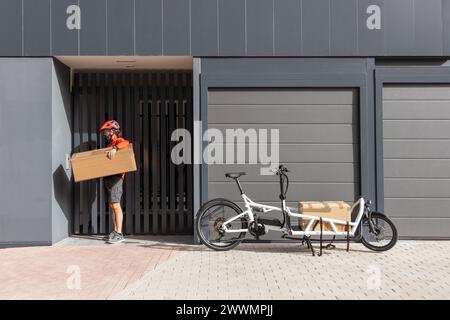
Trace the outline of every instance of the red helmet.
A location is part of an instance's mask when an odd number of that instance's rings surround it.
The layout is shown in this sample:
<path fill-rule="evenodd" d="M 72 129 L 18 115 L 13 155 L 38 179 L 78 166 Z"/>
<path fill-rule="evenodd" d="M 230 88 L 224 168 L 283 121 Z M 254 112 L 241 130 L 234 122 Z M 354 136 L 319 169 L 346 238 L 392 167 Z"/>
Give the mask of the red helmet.
<path fill-rule="evenodd" d="M 101 126 L 100 131 L 101 132 L 105 130 L 111 130 L 114 132 L 120 132 L 120 126 L 118 122 L 114 120 L 111 120 L 107 121 Z"/>

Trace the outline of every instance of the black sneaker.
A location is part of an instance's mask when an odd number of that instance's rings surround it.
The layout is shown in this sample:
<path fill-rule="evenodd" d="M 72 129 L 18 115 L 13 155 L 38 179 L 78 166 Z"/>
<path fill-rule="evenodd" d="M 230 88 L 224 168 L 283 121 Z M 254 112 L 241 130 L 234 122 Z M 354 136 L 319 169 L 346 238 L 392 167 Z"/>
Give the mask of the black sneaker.
<path fill-rule="evenodd" d="M 122 242 L 125 240 L 123 234 L 119 233 L 117 233 L 108 241 L 110 244 L 114 244 Z"/>

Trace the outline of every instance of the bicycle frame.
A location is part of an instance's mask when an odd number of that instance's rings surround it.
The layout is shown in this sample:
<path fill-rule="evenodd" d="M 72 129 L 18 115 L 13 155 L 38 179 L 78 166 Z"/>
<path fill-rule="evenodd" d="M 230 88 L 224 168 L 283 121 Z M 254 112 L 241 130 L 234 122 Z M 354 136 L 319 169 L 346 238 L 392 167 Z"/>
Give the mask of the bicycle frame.
<path fill-rule="evenodd" d="M 282 208 L 267 205 L 254 202 L 243 192 L 241 195 L 244 201 L 246 210 L 240 214 L 226 221 L 222 224 L 223 230 L 227 233 L 238 233 L 247 232 L 249 229 L 228 229 L 226 226 L 233 221 L 244 216 L 248 216 L 248 223 L 255 221 L 255 216 L 252 208 L 258 208 L 264 213 L 272 211 L 280 211 L 286 214 L 290 217 L 296 217 L 308 221 L 308 223 L 305 229 L 300 231 L 289 230 L 284 226 L 280 227 L 272 226 L 266 226 L 269 230 L 284 231 L 294 236 L 313 236 L 317 235 L 332 236 L 347 236 L 354 237 L 360 223 L 365 212 L 365 202 L 363 197 L 361 197 L 351 206 L 350 213 L 359 205 L 359 210 L 356 218 L 354 222 L 334 219 L 330 218 L 322 218 L 322 223 L 328 223 L 332 230 L 330 231 L 318 231 L 312 230 L 316 222 L 320 222 L 320 217 L 303 214 L 298 212 L 296 209 L 286 206 L 286 200 L 282 200 Z M 338 231 L 336 226 L 338 225 L 349 226 L 350 230 L 348 231 Z"/>

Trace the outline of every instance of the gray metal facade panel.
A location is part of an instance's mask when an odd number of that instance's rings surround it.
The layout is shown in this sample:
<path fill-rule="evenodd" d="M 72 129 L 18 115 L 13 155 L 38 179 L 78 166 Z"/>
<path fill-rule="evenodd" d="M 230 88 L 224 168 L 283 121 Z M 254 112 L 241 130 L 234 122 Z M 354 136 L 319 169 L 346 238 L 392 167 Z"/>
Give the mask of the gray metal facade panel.
<path fill-rule="evenodd" d="M 163 3 L 163 55 L 191 55 L 190 40 L 191 33 L 190 32 L 190 1 L 164 0 Z"/>
<path fill-rule="evenodd" d="M 52 231 L 52 243 L 56 243 L 61 240 L 69 236 L 71 228 L 71 223 L 73 215 L 72 198 L 73 198 L 71 177 L 72 175 L 71 169 L 65 167 L 65 156 L 72 154 L 72 124 L 71 85 L 70 68 L 53 58 L 52 65 L 52 112 L 51 117 L 52 129 L 52 165 L 51 169 L 53 194 L 52 199 L 52 219 L 51 223 Z"/>
<path fill-rule="evenodd" d="M 431 120 L 446 119 L 450 118 L 450 108 L 448 108 L 448 102 L 444 100 L 437 100 L 433 101 L 430 99 L 422 101 L 420 100 L 408 101 L 394 100 L 388 101 L 384 100 L 384 108 L 383 113 L 386 118 L 391 120 L 404 119 L 405 114 L 409 113 L 408 119 L 414 120 L 427 119 Z"/>
<path fill-rule="evenodd" d="M 442 19 L 442 30 L 443 38 L 442 42 L 443 48 L 443 54 L 446 55 L 450 55 L 450 0 L 442 0 L 442 13 L 441 11 Z"/>
<path fill-rule="evenodd" d="M 388 101 L 390 104 L 393 100 L 398 103 L 400 102 L 417 104 L 422 100 L 425 100 L 427 102 L 430 100 L 450 100 L 450 93 L 448 84 L 431 83 L 425 84 L 419 83 L 421 84 L 411 84 L 405 85 L 393 84 L 384 87 L 383 92 L 384 101 Z M 449 72 L 450 68 L 439 68 L 444 72 Z M 415 116 L 413 115 L 407 114 L 406 116 Z M 418 70 L 419 72 L 422 70 Z"/>
<path fill-rule="evenodd" d="M 274 1 L 274 25 L 275 55 L 285 55 L 300 54 L 301 50 L 301 1 L 297 0 Z"/>
<path fill-rule="evenodd" d="M 359 180 L 359 172 L 355 170 L 356 166 L 348 158 L 346 163 L 340 163 L 337 161 L 334 163 L 320 163 L 312 160 L 306 159 L 306 162 L 294 162 L 299 160 L 294 158 L 288 164 L 290 171 L 295 173 L 297 179 L 303 181 L 325 182 L 342 183 L 352 183 Z M 273 175 L 260 175 L 260 169 L 264 165 L 240 164 L 224 164 L 222 165 L 211 165 L 208 173 L 209 181 L 212 182 L 223 182 L 225 173 L 234 171 L 239 172 L 245 172 L 248 174 L 241 177 L 240 181 L 244 183 L 248 181 L 253 182 L 272 182 L 276 181 Z M 298 153 L 296 155 L 298 159 Z M 295 199 L 287 199 L 291 200 Z"/>
<path fill-rule="evenodd" d="M 210 121 L 214 123 L 262 123 L 329 123 L 345 123 L 345 121 L 353 121 L 358 119 L 358 110 L 357 106 L 347 105 L 298 105 L 282 106 L 274 104 L 270 104 L 262 106 L 248 105 L 230 105 L 222 104 L 212 105 L 210 104 L 208 113 Z M 276 108 L 277 113 L 266 113 L 265 110 L 272 110 Z M 323 114 L 329 115 L 324 119 Z M 255 117 L 256 113 L 259 116 Z"/>
<path fill-rule="evenodd" d="M 391 85 L 385 84 L 383 91 L 383 95 L 384 177 L 385 212 L 398 221 L 401 236 L 442 237 L 449 237 L 448 229 L 438 228 L 431 232 L 430 226 L 436 227 L 438 221 L 445 225 L 450 224 L 450 216 L 447 209 L 443 210 L 445 204 L 450 203 L 450 154 L 445 146 L 450 146 L 450 114 L 445 110 L 444 103 L 449 104 L 450 98 L 450 84 L 399 84 Z M 400 114 L 408 105 L 413 105 L 407 111 Z"/>
<path fill-rule="evenodd" d="M 136 25 L 135 29 L 136 33 L 136 55 L 162 55 L 162 0 L 136 0 L 135 5 L 135 13 Z"/>
<path fill-rule="evenodd" d="M 274 53 L 274 31 L 273 0 L 246 0 L 246 34 L 247 56 L 272 56 Z"/>
<path fill-rule="evenodd" d="M 15 0 L 4 0 L 0 2 L 0 56 L 18 56 L 22 55 L 22 2 Z"/>
<path fill-rule="evenodd" d="M 50 0 L 23 0 L 23 11 L 24 55 L 27 56 L 48 56 L 51 54 L 50 27 Z"/>
<path fill-rule="evenodd" d="M 280 143 L 294 143 L 298 142 L 303 143 L 348 143 L 354 137 L 356 129 L 352 125 L 346 124 L 317 124 L 313 126 L 305 124 L 291 124 L 282 125 L 279 134 L 279 139 Z M 272 129 L 279 129 L 280 127 L 276 124 L 254 124 L 251 123 L 247 124 L 218 124 L 214 126 L 224 134 L 226 133 L 226 129 L 240 129 L 247 130 L 253 128 L 257 130 L 262 129 L 266 129 L 269 131 Z"/>
<path fill-rule="evenodd" d="M 334 59 L 316 57 L 307 59 L 301 58 L 266 58 L 260 57 L 258 58 L 239 58 L 217 59 L 202 59 L 202 69 L 203 73 L 214 73 L 239 75 L 240 74 L 276 74 L 285 75 L 283 74 L 308 73 L 312 78 L 315 73 L 319 76 L 328 73 L 339 73 L 342 82 L 343 80 L 342 72 L 348 74 L 365 72 L 366 68 L 366 59 L 332 58 Z M 324 75 L 324 79 L 330 75 Z"/>
<path fill-rule="evenodd" d="M 398 229 L 399 233 L 404 238 L 420 239 L 429 238 L 439 238 L 448 239 L 448 231 L 450 228 L 450 220 L 446 219 L 414 218 L 416 219 L 406 218 L 394 218 L 393 220 Z"/>
<path fill-rule="evenodd" d="M 297 106 L 322 105 L 336 106 L 341 105 L 353 106 L 347 101 L 353 101 L 357 96 L 356 91 L 336 88 L 307 88 L 297 89 L 283 88 L 259 90 L 251 90 L 239 88 L 237 89 L 215 90 L 213 94 L 209 93 L 208 104 L 212 106 L 217 105 L 237 106 L 248 105 L 256 105 L 260 106 L 278 104 L 285 106 L 293 105 Z"/>
<path fill-rule="evenodd" d="M 416 120 L 412 121 L 396 120 L 384 120 L 384 126 L 383 130 L 385 139 L 450 139 L 450 119 L 446 120 Z"/>
<path fill-rule="evenodd" d="M 357 104 L 355 90 L 349 89 L 311 89 L 274 89 L 270 88 L 262 90 L 254 89 L 236 89 L 218 90 L 210 89 L 208 96 L 208 128 L 215 128 L 221 130 L 237 128 L 247 129 L 254 128 L 268 129 L 273 128 L 279 129 L 280 149 L 280 163 L 286 163 L 291 170 L 288 200 L 292 201 L 301 200 L 322 200 L 327 199 L 352 201 L 359 196 L 359 155 L 358 136 L 359 118 L 353 115 Z M 225 171 L 248 171 L 249 175 L 241 178 L 250 196 L 254 196 L 256 201 L 277 202 L 280 187 L 275 176 L 260 176 L 260 164 L 232 165 L 210 164 L 208 168 L 208 198 L 223 197 L 237 201 L 241 198 L 233 183 L 224 177 Z M 277 116 L 278 108 L 294 108 L 297 116 L 289 119 Z M 333 113 L 327 113 L 328 108 L 346 108 L 351 111 L 346 113 L 347 117 L 333 118 Z M 240 121 L 223 119 L 220 115 L 223 109 Z M 252 114 L 242 113 L 240 108 L 260 108 Z M 321 111 L 321 119 L 316 115 L 310 116 L 313 108 Z M 301 116 L 304 111 L 305 117 Z"/>
<path fill-rule="evenodd" d="M 191 33 L 192 31 L 191 40 L 191 55 L 204 55 L 213 56 L 218 55 L 218 27 L 217 23 L 218 15 L 218 4 L 217 0 L 191 0 Z"/>
<path fill-rule="evenodd" d="M 414 53 L 418 55 L 427 55 L 435 53 L 443 52 L 443 45 L 442 0 L 414 0 L 414 19 L 415 49 Z M 435 17 L 434 19 L 430 19 L 430 17 Z"/>
<path fill-rule="evenodd" d="M 395 158 L 393 159 L 385 158 L 385 176 L 393 179 L 406 177 L 413 178 L 438 179 L 444 177 L 450 177 L 450 158 L 438 159 L 434 154 L 430 154 L 429 157 L 434 157 L 430 159 L 409 159 Z M 427 154 L 423 150 L 421 154 Z"/>
<path fill-rule="evenodd" d="M 107 5 L 107 38 L 108 43 L 107 48 L 108 55 L 134 55 L 134 0 L 108 0 Z"/>
<path fill-rule="evenodd" d="M 450 0 L 398 0 L 394 1 L 374 0 L 347 0 L 343 1 L 321 0 L 159 0 L 79 0 L 71 4 L 79 4 L 81 9 L 81 27 L 79 39 L 74 39 L 76 31 L 57 27 L 50 29 L 51 20 L 59 25 L 69 16 L 63 10 L 68 1 L 24 0 L 24 20 L 25 50 L 22 49 L 21 1 L 2 1 L 2 7 L 5 17 L 1 19 L 4 26 L 2 37 L 10 42 L 10 48 L 0 48 L 0 54 L 29 55 L 33 56 L 74 53 L 79 46 L 81 55 L 135 54 L 134 45 L 139 54 L 189 55 L 208 56 L 267 56 L 271 55 L 284 56 L 444 56 L 450 54 L 449 26 L 450 22 Z M 381 9 L 381 30 L 369 30 L 366 22 L 372 13 L 366 11 L 370 5 L 378 5 Z M 102 26 L 106 24 L 106 14 L 112 15 L 108 21 L 108 31 Z M 111 47 L 111 53 L 105 49 L 106 41 Z M 55 43 L 53 54 L 50 38 L 54 39 Z M 137 5 L 136 20 L 133 14 Z"/>
<path fill-rule="evenodd" d="M 66 27 L 66 23 L 68 15 L 66 13 L 67 7 L 75 3 L 73 0 L 59 0 L 51 2 L 51 27 L 52 35 L 51 47 L 53 55 L 78 55 L 78 41 L 79 31 L 75 29 L 74 30 L 70 30 Z"/>
<path fill-rule="evenodd" d="M 52 123 L 51 115 L 52 101 L 52 81 L 51 76 L 52 58 L 0 58 L 0 136 L 9 138 L 0 140 L 0 182 L 3 190 L 0 194 L 0 199 L 2 206 L 0 213 L 0 243 L 51 242 L 51 222 L 52 174 L 51 170 L 52 156 L 51 133 Z M 20 123 L 26 123 L 27 130 L 23 130 Z M 33 153 L 33 161 L 28 157 Z"/>
<path fill-rule="evenodd" d="M 336 56 L 349 56 L 358 54 L 358 23 L 357 0 L 342 0 L 338 1 L 330 1 L 330 9 L 332 13 L 330 16 L 331 20 L 331 26 L 330 43 L 331 55 Z"/>
<path fill-rule="evenodd" d="M 385 28 L 389 30 L 386 34 L 386 41 L 387 55 L 408 55 L 412 52 L 414 52 L 415 46 L 414 21 L 413 17 L 415 16 L 414 8 L 414 2 L 409 0 L 398 0 L 394 1 L 385 1 L 384 6 L 384 14 L 386 15 Z"/>
<path fill-rule="evenodd" d="M 302 0 L 302 55 L 318 55 L 325 56 L 330 55 L 330 0 Z"/>
<path fill-rule="evenodd" d="M 445 159 L 450 158 L 450 141 L 442 140 L 406 140 L 384 140 L 384 155 L 385 159 L 397 159 L 403 156 L 407 157 L 409 159 L 431 159 Z"/>
<path fill-rule="evenodd" d="M 412 198 L 410 199 L 385 199 L 386 212 L 397 212 L 399 216 L 404 217 L 404 219 L 421 219 L 425 220 L 429 217 L 424 217 L 424 213 L 429 211 L 432 207 L 436 212 L 436 217 L 440 219 L 442 218 L 444 219 L 449 217 L 445 215 L 447 214 L 450 203 L 450 199 L 443 198 L 437 199 L 425 199 L 421 198 L 417 199 Z M 415 235 L 420 235 L 423 233 L 419 231 Z"/>
<path fill-rule="evenodd" d="M 80 6 L 83 10 L 82 14 L 81 29 L 79 32 L 80 36 L 80 55 L 107 55 L 107 0 L 80 0 Z"/>
<path fill-rule="evenodd" d="M 358 144 L 342 143 L 310 143 L 299 141 L 295 141 L 293 142 L 287 142 L 281 143 L 280 141 L 279 151 L 283 156 L 283 161 L 287 163 L 300 163 L 298 158 L 301 153 L 301 163 L 324 163 L 324 159 L 331 154 L 333 155 L 333 163 L 359 163 L 358 154 Z M 241 146 L 243 144 L 237 144 Z"/>
<path fill-rule="evenodd" d="M 385 11 L 384 0 L 358 0 L 356 4 L 358 12 L 358 55 L 384 55 L 386 52 L 386 14 L 384 14 Z M 367 13 L 367 8 L 371 5 L 377 5 L 381 10 L 381 29 L 367 29 L 367 20 L 369 16 Z"/>
<path fill-rule="evenodd" d="M 245 2 L 241 0 L 218 0 L 219 10 L 219 55 L 224 56 L 239 56 L 237 55 L 245 56 L 246 50 L 245 27 Z"/>
<path fill-rule="evenodd" d="M 408 177 L 394 178 L 385 177 L 385 198 L 389 199 L 390 198 L 450 198 L 450 182 L 448 177 L 432 178 L 412 178 Z M 432 207 L 423 215 L 432 217 L 436 212 Z M 388 212 L 392 216 L 396 216 L 395 212 Z"/>

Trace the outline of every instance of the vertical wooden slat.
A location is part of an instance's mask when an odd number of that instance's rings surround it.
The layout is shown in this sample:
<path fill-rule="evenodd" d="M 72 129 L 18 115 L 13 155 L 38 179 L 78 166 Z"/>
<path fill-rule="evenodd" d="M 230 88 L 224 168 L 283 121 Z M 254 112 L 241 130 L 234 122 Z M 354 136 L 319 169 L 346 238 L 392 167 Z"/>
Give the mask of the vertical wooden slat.
<path fill-rule="evenodd" d="M 99 232 L 103 235 L 106 231 L 106 222 L 105 195 L 105 191 L 103 178 L 99 178 L 98 189 L 99 213 L 99 220 L 100 225 Z M 98 115 L 98 119 L 97 128 L 105 122 L 105 97 L 106 93 L 105 88 L 105 73 L 100 74 L 98 79 L 99 83 L 99 94 Z M 104 148 L 104 140 L 103 136 L 99 133 L 98 140 L 98 148 Z"/>
<path fill-rule="evenodd" d="M 169 215 L 170 219 L 169 230 L 170 234 L 175 232 L 175 202 L 176 204 L 175 196 L 176 198 L 175 189 L 176 182 L 175 171 L 175 165 L 171 158 L 171 151 L 173 146 L 173 142 L 171 140 L 171 135 L 175 128 L 176 107 L 174 90 L 175 92 L 175 74 L 171 72 L 169 75 L 169 90 L 168 105 L 168 121 L 167 142 L 168 146 L 167 155 L 167 163 L 169 170 L 169 177 L 168 181 L 169 185 Z"/>
<path fill-rule="evenodd" d="M 185 166 L 186 168 L 187 181 L 186 190 L 187 211 L 186 214 L 186 231 L 191 233 L 193 228 L 193 214 L 194 216 L 193 207 L 193 167 L 192 163 L 193 159 L 193 152 L 191 152 L 191 160 L 189 165 Z M 193 148 L 193 136 L 193 116 L 192 93 L 192 73 L 188 72 L 186 75 L 186 80 L 187 84 L 186 89 L 186 108 L 185 112 L 186 114 L 186 126 L 188 130 L 191 134 L 191 139 L 190 143 Z"/>
<path fill-rule="evenodd" d="M 81 141 L 80 132 L 80 107 L 79 105 L 80 101 L 79 80 L 79 75 L 78 73 L 74 75 L 73 90 L 73 123 L 74 121 L 73 130 L 74 134 L 73 139 L 74 152 L 80 152 L 80 139 Z M 73 215 L 74 213 L 73 222 L 73 230 L 74 234 L 80 234 L 80 183 L 74 183 L 74 188 Z"/>
<path fill-rule="evenodd" d="M 108 74 L 108 107 L 107 120 L 110 120 L 114 118 L 114 106 L 115 102 L 114 85 L 114 74 L 110 73 L 111 74 Z M 113 229 L 112 211 L 110 207 L 108 205 L 108 226 L 107 233 L 110 233 Z"/>
<path fill-rule="evenodd" d="M 88 80 L 89 82 L 88 74 L 84 73 L 82 75 L 82 93 L 83 95 L 82 100 L 83 102 L 81 107 L 82 113 L 81 119 L 82 126 L 82 130 L 81 151 L 85 151 L 89 150 L 89 134 L 88 130 L 89 118 L 88 93 Z M 90 218 L 89 209 L 89 181 L 81 182 L 82 205 L 83 221 L 83 234 L 87 234 L 89 231 L 89 222 Z"/>
<path fill-rule="evenodd" d="M 176 206 L 176 211 L 175 211 L 177 219 L 176 228 L 176 232 L 179 233 L 182 226 L 182 215 L 183 209 L 182 205 L 184 196 L 184 189 L 183 168 L 183 164 L 176 165 L 177 174 L 177 183 L 175 184 L 176 190 L 177 199 Z M 183 129 L 183 81 L 182 74 L 178 71 L 175 75 L 176 79 L 175 85 L 176 97 L 176 129 Z M 174 145 L 179 143 L 179 141 L 176 141 L 172 144 Z"/>
<path fill-rule="evenodd" d="M 162 200 L 158 204 L 158 194 L 161 194 L 160 187 L 161 186 L 160 171 L 158 164 L 161 163 L 161 154 L 158 143 L 158 130 L 161 122 L 158 116 L 158 105 L 157 78 L 157 73 L 151 73 L 146 76 L 151 77 L 151 117 L 149 120 L 151 132 L 151 154 L 152 200 L 152 231 L 154 235 L 159 232 L 158 220 L 158 216 L 161 211 Z M 150 83 L 146 82 L 146 87 L 148 87 Z M 148 102 L 149 98 L 150 97 L 145 96 Z M 147 130 L 147 137 L 149 132 Z"/>
<path fill-rule="evenodd" d="M 114 74 L 115 80 L 114 86 L 115 88 L 115 99 L 114 108 L 115 116 L 114 118 L 118 121 L 121 126 L 123 131 L 124 126 L 123 119 L 123 113 L 124 109 L 123 104 L 123 92 L 124 88 L 123 83 L 123 78 L 121 73 Z M 126 180 L 124 185 L 123 185 L 122 206 L 124 216 L 123 217 L 122 232 L 126 232 L 127 225 L 126 214 L 126 199 L 127 195 L 126 184 Z M 123 205 L 125 201 L 125 208 Z"/>
<path fill-rule="evenodd" d="M 124 110 L 123 114 L 124 116 L 123 123 L 124 121 L 124 131 L 126 139 L 132 140 L 132 136 L 131 111 L 131 104 L 132 100 L 131 91 L 131 74 L 125 74 L 123 79 L 124 83 L 124 102 L 123 106 Z M 134 185 L 134 181 L 135 175 L 130 173 L 127 178 L 125 183 L 126 189 L 126 199 L 125 197 L 127 211 L 126 214 L 126 232 L 130 234 L 134 233 L 134 225 L 133 221 L 135 213 L 134 198 L 132 193 Z M 131 141 L 132 143 L 135 141 Z"/>
<path fill-rule="evenodd" d="M 143 82 L 143 89 L 142 87 L 143 94 L 142 98 L 143 118 L 142 122 L 143 126 L 143 135 L 142 139 L 143 147 L 143 170 L 142 170 L 144 186 L 143 185 L 144 209 L 144 233 L 148 233 L 150 228 L 150 223 L 149 219 L 150 211 L 150 175 L 149 156 L 150 158 L 149 149 L 150 138 L 149 135 L 149 128 L 151 120 L 150 114 L 151 114 L 149 103 L 149 97 L 148 83 L 149 81 L 147 72 L 145 73 L 142 80 Z"/>
<path fill-rule="evenodd" d="M 160 84 L 159 86 L 161 94 L 160 113 L 160 123 L 161 159 L 161 180 L 160 178 L 161 184 L 161 231 L 164 235 L 167 231 L 167 214 L 168 210 L 167 197 L 167 181 L 168 183 L 167 174 L 167 106 L 166 102 L 167 96 L 166 92 L 168 79 L 167 74 L 161 73 Z"/>
<path fill-rule="evenodd" d="M 91 91 L 90 102 L 89 106 L 90 124 L 89 131 L 90 129 L 90 149 L 97 149 L 97 112 L 98 105 L 97 82 L 97 76 L 94 72 L 92 75 L 90 87 Z M 97 192 L 98 188 L 98 179 L 93 179 L 95 180 L 90 181 L 90 195 L 91 215 L 90 220 L 91 218 L 92 233 L 98 233 L 97 224 L 98 213 L 97 202 L 98 196 Z"/>
<path fill-rule="evenodd" d="M 137 170 L 134 174 L 134 200 L 135 228 L 135 233 L 141 234 L 141 221 L 142 211 L 140 198 L 141 196 L 141 144 L 142 144 L 140 135 L 141 125 L 140 109 L 139 100 L 139 88 L 140 80 L 139 82 L 140 74 L 133 74 L 132 84 L 133 90 L 132 113 L 134 116 L 133 123 L 134 135 L 133 133 L 135 155 L 136 159 Z"/>

